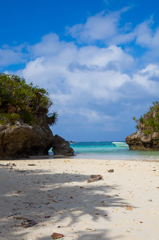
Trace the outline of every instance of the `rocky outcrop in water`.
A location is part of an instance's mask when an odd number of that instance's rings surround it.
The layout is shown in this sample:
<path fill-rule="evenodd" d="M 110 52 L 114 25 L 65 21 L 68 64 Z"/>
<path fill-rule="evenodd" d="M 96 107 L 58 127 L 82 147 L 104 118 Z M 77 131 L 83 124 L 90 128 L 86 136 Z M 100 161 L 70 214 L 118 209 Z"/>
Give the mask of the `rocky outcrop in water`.
<path fill-rule="evenodd" d="M 154 134 L 145 135 L 142 131 L 138 131 L 138 132 L 132 134 L 126 137 L 125 142 L 129 145 L 129 149 L 132 150 L 159 150 L 159 133 L 157 132 L 152 133 Z"/>
<path fill-rule="evenodd" d="M 53 139 L 52 146 L 54 154 L 55 155 L 73 156 L 74 154 L 74 150 L 70 147 L 70 143 L 63 138 L 57 135 L 55 135 Z"/>

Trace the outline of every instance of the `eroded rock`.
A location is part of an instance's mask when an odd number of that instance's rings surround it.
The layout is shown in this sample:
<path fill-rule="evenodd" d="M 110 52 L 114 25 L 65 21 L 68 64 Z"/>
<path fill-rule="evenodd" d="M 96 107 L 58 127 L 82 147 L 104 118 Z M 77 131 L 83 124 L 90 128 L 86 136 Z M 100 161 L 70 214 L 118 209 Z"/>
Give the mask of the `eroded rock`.
<path fill-rule="evenodd" d="M 10 124 L 6 124 L 5 126 L 0 124 L 0 160 L 7 159 L 12 159 L 27 158 L 30 156 L 37 156 L 48 155 L 48 150 L 52 147 L 53 147 L 53 151 L 55 155 L 73 156 L 75 154 L 74 153 L 73 149 L 69 147 L 69 142 L 57 135 L 53 136 L 53 134 L 48 125 L 44 123 L 45 124 L 37 125 L 35 124 L 31 126 L 20 122 L 21 121 L 17 121 L 16 124 L 12 125 Z"/>
<path fill-rule="evenodd" d="M 43 125 L 44 126 L 34 125 L 31 126 L 17 121 L 15 125 L 8 124 L 4 126 L 0 125 L 0 159 L 12 159 L 26 157 L 30 155 L 46 155 L 48 154 L 48 150 L 51 148 L 53 139 L 53 135 L 50 129 L 47 124 Z"/>
<path fill-rule="evenodd" d="M 159 150 L 159 133 L 155 132 L 152 134 L 146 135 L 141 131 L 139 131 L 130 135 L 125 138 L 126 143 L 129 145 L 129 149 L 132 150 Z"/>
<path fill-rule="evenodd" d="M 73 156 L 74 155 L 74 151 L 70 146 L 70 145 L 69 141 L 67 141 L 63 138 L 58 135 L 55 135 L 53 138 L 52 146 L 54 154 L 55 155 Z"/>

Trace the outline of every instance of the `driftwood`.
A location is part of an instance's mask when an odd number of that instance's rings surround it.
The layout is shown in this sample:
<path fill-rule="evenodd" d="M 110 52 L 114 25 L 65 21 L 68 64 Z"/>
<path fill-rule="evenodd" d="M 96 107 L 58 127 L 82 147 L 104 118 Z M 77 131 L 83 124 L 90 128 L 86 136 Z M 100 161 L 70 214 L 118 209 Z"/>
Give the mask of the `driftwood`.
<path fill-rule="evenodd" d="M 94 182 L 102 179 L 104 177 L 101 175 L 91 175 L 91 179 L 88 180 L 87 183 Z"/>
<path fill-rule="evenodd" d="M 54 239 L 58 239 L 64 237 L 64 235 L 63 234 L 55 233 L 55 232 L 50 236 Z"/>

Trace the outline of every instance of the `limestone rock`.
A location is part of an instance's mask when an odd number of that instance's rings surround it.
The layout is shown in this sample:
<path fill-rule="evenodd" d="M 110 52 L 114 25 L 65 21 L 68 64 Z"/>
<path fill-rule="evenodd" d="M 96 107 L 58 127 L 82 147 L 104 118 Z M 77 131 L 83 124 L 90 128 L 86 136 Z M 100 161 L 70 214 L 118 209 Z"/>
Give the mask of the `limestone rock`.
<path fill-rule="evenodd" d="M 51 148 L 53 139 L 53 135 L 50 129 L 46 123 L 42 126 L 37 125 L 33 125 L 31 126 L 17 121 L 15 125 L 8 124 L 4 126 L 0 124 L 0 159 L 12 159 L 26 157 L 30 155 L 46 155 L 48 154 L 48 150 Z"/>
<path fill-rule="evenodd" d="M 132 150 L 159 150 L 159 133 L 155 132 L 153 134 L 145 135 L 142 131 L 138 131 L 138 132 L 132 134 L 126 137 L 125 142 L 129 145 L 129 149 Z"/>
<path fill-rule="evenodd" d="M 63 138 L 57 135 L 55 135 L 53 139 L 52 146 L 54 154 L 55 155 L 73 156 L 74 155 L 74 151 L 69 145 L 71 144 Z"/>
<path fill-rule="evenodd" d="M 13 125 L 9 124 L 3 125 L 0 124 L 0 160 L 7 159 L 14 159 L 25 158 L 31 156 L 37 156 L 48 155 L 48 150 L 52 147 L 53 147 L 53 151 L 55 155 L 73 156 L 75 154 L 74 153 L 73 149 L 69 147 L 69 142 L 57 135 L 53 136 L 52 132 L 49 127 L 46 123 L 39 125 L 33 124 L 35 125 L 29 125 L 22 123 L 18 121 Z"/>

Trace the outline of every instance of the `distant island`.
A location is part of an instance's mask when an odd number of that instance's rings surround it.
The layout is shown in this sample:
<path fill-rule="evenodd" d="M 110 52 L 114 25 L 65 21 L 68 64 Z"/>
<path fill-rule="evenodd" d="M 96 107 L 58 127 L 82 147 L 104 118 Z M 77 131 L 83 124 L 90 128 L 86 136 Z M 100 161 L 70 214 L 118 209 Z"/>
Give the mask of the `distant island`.
<path fill-rule="evenodd" d="M 52 132 L 49 127 L 50 126 L 56 123 L 58 114 L 55 112 L 48 114 L 49 109 L 53 103 L 49 97 L 48 92 L 44 88 L 40 88 L 37 86 L 33 86 L 32 82 L 31 84 L 26 84 L 25 79 L 18 76 L 1 73 L 0 76 L 0 144 L 0 159 L 12 159 L 24 157 L 28 157 L 30 155 L 47 155 L 50 148 L 56 149 L 56 152 L 67 155 L 74 155 L 73 149 L 69 147 L 69 143 L 62 138 L 57 135 L 53 136 Z"/>
<path fill-rule="evenodd" d="M 152 107 L 150 107 L 149 111 L 138 119 L 137 119 L 134 117 L 133 119 L 136 123 L 137 132 L 127 136 L 125 140 L 128 145 L 130 150 L 159 150 L 159 102 L 157 101 L 155 102 L 154 102 Z"/>

